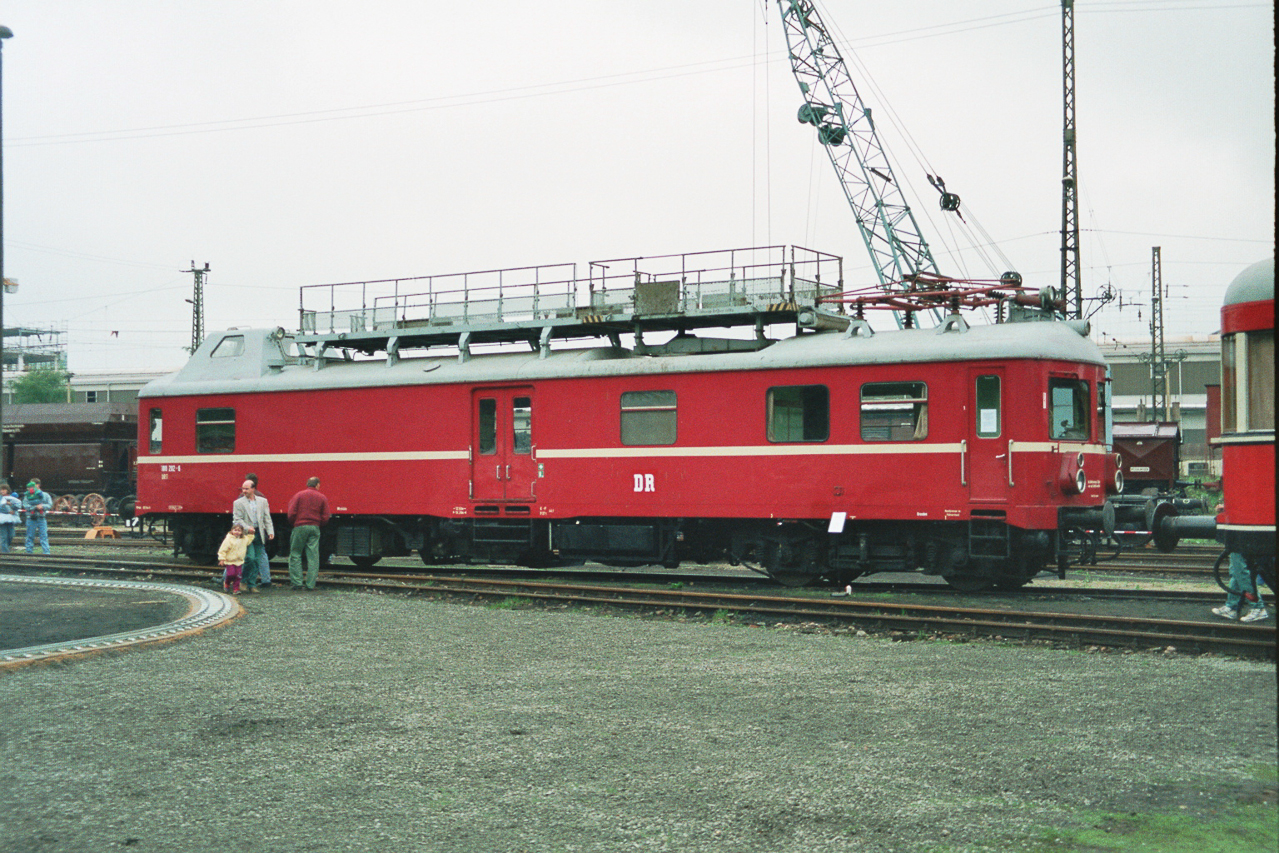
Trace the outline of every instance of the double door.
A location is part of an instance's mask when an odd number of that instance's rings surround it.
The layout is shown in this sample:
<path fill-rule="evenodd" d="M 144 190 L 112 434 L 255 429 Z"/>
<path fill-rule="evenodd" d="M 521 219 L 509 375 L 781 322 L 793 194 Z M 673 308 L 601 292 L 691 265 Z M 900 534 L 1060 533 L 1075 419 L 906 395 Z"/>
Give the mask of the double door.
<path fill-rule="evenodd" d="M 533 499 L 537 471 L 533 456 L 533 389 L 528 387 L 481 389 L 473 392 L 472 420 L 472 498 L 477 501 L 529 501 Z"/>

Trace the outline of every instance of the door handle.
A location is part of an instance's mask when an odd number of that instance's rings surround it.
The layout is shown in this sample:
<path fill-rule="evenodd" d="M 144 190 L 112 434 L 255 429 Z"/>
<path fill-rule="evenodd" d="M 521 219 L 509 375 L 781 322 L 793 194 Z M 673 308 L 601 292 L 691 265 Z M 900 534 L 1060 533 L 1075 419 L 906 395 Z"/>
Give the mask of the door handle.
<path fill-rule="evenodd" d="M 501 470 L 502 466 L 500 464 L 496 466 L 495 477 L 496 480 L 500 481 L 502 478 Z"/>
<path fill-rule="evenodd" d="M 506 480 L 509 481 L 511 480 L 511 466 L 508 464 L 506 467 Z"/>

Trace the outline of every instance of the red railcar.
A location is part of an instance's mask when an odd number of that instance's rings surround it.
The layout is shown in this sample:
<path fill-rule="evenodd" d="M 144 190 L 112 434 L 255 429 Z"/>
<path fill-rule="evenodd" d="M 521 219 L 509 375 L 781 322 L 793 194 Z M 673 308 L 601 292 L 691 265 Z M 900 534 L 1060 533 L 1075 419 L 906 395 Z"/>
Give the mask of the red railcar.
<path fill-rule="evenodd" d="M 1276 540 L 1274 321 L 1274 258 L 1253 265 L 1236 277 L 1227 291 L 1221 314 L 1222 358 L 1221 406 L 1222 428 L 1219 441 L 1222 455 L 1223 510 L 1217 518 L 1218 535 L 1228 550 L 1246 554 L 1273 589 L 1275 582 L 1274 563 Z"/>
<path fill-rule="evenodd" d="M 1276 511 L 1274 343 L 1274 258 L 1248 266 L 1228 287 L 1221 314 L 1222 362 L 1220 400 L 1221 433 L 1211 441 L 1221 447 L 1223 510 L 1216 516 L 1181 516 L 1174 502 L 1159 502 L 1148 507 L 1147 523 L 1160 550 L 1173 551 L 1182 537 L 1218 538 L 1228 551 L 1245 554 L 1256 573 L 1275 589 Z"/>
<path fill-rule="evenodd" d="M 676 304 L 639 318 L 681 332 L 663 346 L 646 345 L 636 315 L 613 327 L 637 332 L 634 349 L 612 342 L 592 348 L 551 350 L 547 334 L 516 324 L 535 351 L 472 354 L 464 331 L 455 356 L 401 358 L 405 338 L 445 333 L 393 314 L 386 333 L 298 335 L 309 351 L 280 330 L 227 331 L 210 335 L 181 372 L 149 384 L 140 394 L 139 514 L 167 516 L 178 548 L 196 557 L 216 548 L 244 473 L 254 470 L 276 509 L 311 476 L 319 476 L 336 512 L 324 548 L 365 563 L 418 550 L 427 562 L 465 558 L 539 565 L 584 560 L 630 565 L 726 560 L 755 567 L 789 584 L 821 577 L 840 583 L 870 571 L 924 570 L 965 589 L 1022 585 L 1049 564 L 1063 571 L 1071 558 L 1069 529 L 1098 525 L 1108 491 L 1116 491 L 1115 458 L 1107 452 L 1107 390 L 1104 360 L 1079 324 L 1051 321 L 969 326 L 961 320 L 940 327 L 874 333 L 855 318 L 816 320 L 793 301 L 796 279 L 782 284 L 793 300 L 758 306 L 804 325 L 838 327 L 773 341 L 714 340 L 685 334 L 692 312 Z M 607 319 L 563 311 L 565 337 Z M 384 349 L 385 359 L 331 358 L 329 349 Z M 466 327 L 494 340 L 498 326 L 475 324 Z M 631 305 L 658 298 L 638 287 Z"/>

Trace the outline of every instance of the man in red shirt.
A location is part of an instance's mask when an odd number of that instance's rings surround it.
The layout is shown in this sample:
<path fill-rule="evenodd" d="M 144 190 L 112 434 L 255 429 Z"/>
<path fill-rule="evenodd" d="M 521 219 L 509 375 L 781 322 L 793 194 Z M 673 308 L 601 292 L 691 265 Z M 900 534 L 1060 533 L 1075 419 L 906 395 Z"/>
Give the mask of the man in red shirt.
<path fill-rule="evenodd" d="M 287 512 L 292 531 L 290 543 L 289 574 L 292 590 L 315 590 L 320 558 L 319 551 L 320 529 L 330 519 L 330 511 L 327 497 L 317 490 L 321 480 L 317 477 L 311 477 L 307 483 L 307 487 L 297 493 L 290 499 Z M 307 562 L 304 582 L 302 563 L 304 551 Z"/>

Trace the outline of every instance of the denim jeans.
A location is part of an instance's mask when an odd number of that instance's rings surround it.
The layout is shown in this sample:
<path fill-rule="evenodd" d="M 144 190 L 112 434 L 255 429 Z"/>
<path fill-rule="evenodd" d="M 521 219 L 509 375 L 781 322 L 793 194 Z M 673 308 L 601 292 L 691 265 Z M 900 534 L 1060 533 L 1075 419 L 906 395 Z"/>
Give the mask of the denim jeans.
<path fill-rule="evenodd" d="M 46 517 L 42 515 L 37 516 L 29 515 L 26 522 L 26 536 L 25 547 L 26 553 L 33 553 L 34 541 L 37 535 L 43 554 L 51 554 L 48 542 L 48 530 Z"/>
<path fill-rule="evenodd" d="M 0 553 L 9 553 L 11 549 L 16 524 L 11 523 L 6 524 L 0 524 Z"/>
<path fill-rule="evenodd" d="M 1231 587 L 1226 600 L 1226 607 L 1238 610 L 1246 593 L 1251 593 L 1257 604 L 1263 603 L 1255 584 L 1254 574 L 1243 555 L 1237 552 L 1231 552 L 1229 557 L 1230 561 Z"/>
<path fill-rule="evenodd" d="M 267 550 L 267 543 L 265 539 L 258 543 L 260 545 L 259 554 L 258 573 L 259 585 L 268 585 L 272 583 L 269 565 L 269 556 Z"/>
<path fill-rule="evenodd" d="M 247 548 L 242 570 L 242 581 L 245 589 L 252 589 L 260 586 L 260 562 L 259 551 L 265 552 L 260 542 L 255 539 Z"/>

